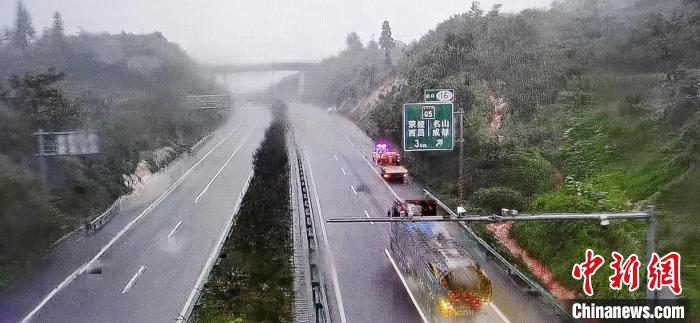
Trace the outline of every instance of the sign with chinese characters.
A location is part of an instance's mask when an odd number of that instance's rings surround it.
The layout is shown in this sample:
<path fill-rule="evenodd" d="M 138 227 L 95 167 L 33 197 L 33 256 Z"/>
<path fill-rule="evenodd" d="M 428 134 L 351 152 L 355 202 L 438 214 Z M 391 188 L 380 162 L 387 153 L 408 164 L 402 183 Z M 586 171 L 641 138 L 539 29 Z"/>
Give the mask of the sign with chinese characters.
<path fill-rule="evenodd" d="M 453 150 L 454 144 L 454 109 L 452 103 L 409 103 L 404 105 L 403 114 L 403 145 L 404 151 L 423 151 L 446 150 Z"/>
<path fill-rule="evenodd" d="M 647 283 L 647 290 L 660 290 L 667 286 L 673 294 L 680 295 L 682 291 L 680 274 L 681 262 L 681 256 L 676 252 L 671 252 L 661 257 L 656 253 L 653 252 L 646 267 Z M 623 286 L 627 286 L 628 291 L 632 292 L 638 289 L 640 285 L 639 279 L 641 262 L 636 254 L 632 254 L 627 258 L 617 252 L 613 251 L 612 256 L 613 262 L 608 266 L 614 270 L 614 274 L 608 278 L 610 284 L 610 288 L 614 290 L 622 290 Z M 592 277 L 604 264 L 606 260 L 600 255 L 596 255 L 593 250 L 587 249 L 585 255 L 585 262 L 573 264 L 572 275 L 574 279 L 583 281 L 583 291 L 588 296 L 594 296 Z"/>
<path fill-rule="evenodd" d="M 453 89 L 425 89 L 424 92 L 424 102 L 453 102 L 455 97 Z"/>

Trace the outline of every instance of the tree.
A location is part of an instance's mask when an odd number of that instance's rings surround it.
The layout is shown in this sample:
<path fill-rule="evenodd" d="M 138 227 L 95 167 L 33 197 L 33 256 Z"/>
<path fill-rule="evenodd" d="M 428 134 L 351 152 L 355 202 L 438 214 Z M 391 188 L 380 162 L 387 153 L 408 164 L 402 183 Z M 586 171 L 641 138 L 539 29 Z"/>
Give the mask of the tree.
<path fill-rule="evenodd" d="M 499 15 L 499 12 L 502 6 L 502 4 L 494 4 L 491 10 L 489 11 L 488 16 L 491 17 L 495 17 Z"/>
<path fill-rule="evenodd" d="M 55 87 L 54 84 L 62 80 L 65 74 L 57 72 L 53 69 L 49 69 L 46 73 L 42 73 L 35 75 L 28 74 L 21 77 L 16 75 L 10 78 L 10 85 L 13 92 L 4 99 L 15 110 L 23 114 L 32 121 L 34 127 L 52 131 L 68 130 L 78 125 L 79 110 L 76 106 L 71 104 L 64 96 L 61 90 Z"/>
<path fill-rule="evenodd" d="M 392 32 L 388 21 L 384 21 L 382 25 L 382 32 L 379 41 L 380 46 L 384 49 L 385 53 L 385 62 L 387 65 L 391 65 L 391 51 L 395 46 L 395 41 L 392 36 Z"/>
<path fill-rule="evenodd" d="M 17 3 L 16 19 L 14 29 L 12 30 L 11 37 L 11 42 L 13 46 L 17 49 L 24 51 L 28 49 L 30 43 L 34 38 L 36 33 L 34 28 L 32 24 L 32 20 L 30 15 L 24 6 L 21 1 Z"/>
<path fill-rule="evenodd" d="M 379 45 L 374 41 L 373 40 L 369 42 L 367 46 L 367 49 L 371 51 L 375 51 L 379 49 Z"/>
<path fill-rule="evenodd" d="M 62 43 L 65 38 L 65 31 L 64 24 L 62 18 L 62 17 L 59 11 L 54 12 L 53 21 L 50 31 L 50 33 L 51 39 L 55 42 L 60 42 Z"/>
<path fill-rule="evenodd" d="M 11 29 L 7 28 L 5 28 L 1 31 L 0 32 L 0 47 L 3 47 L 5 44 L 10 42 L 12 37 L 12 33 Z"/>
<path fill-rule="evenodd" d="M 51 26 L 44 29 L 41 37 L 37 43 L 38 47 L 46 50 L 52 53 L 63 53 L 65 50 L 65 30 L 63 21 L 60 12 L 56 11 L 53 16 L 53 20 Z"/>
<path fill-rule="evenodd" d="M 480 3 L 476 1 L 473 1 L 471 6 L 470 11 L 471 14 L 476 17 L 480 17 L 483 16 L 484 12 L 483 9 L 480 8 Z"/>
<path fill-rule="evenodd" d="M 364 48 L 363 44 L 359 36 L 356 32 L 352 32 L 347 35 L 346 39 L 347 51 L 351 53 L 356 53 L 360 51 Z"/>

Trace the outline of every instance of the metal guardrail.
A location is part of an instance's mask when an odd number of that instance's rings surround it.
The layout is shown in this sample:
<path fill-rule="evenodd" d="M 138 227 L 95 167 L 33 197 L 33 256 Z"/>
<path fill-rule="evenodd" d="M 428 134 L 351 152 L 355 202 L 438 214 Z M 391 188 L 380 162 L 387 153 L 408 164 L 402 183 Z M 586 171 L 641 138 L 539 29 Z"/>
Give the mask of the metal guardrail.
<path fill-rule="evenodd" d="M 207 134 L 207 135 L 204 136 L 199 140 L 192 146 L 186 151 L 189 153 L 190 153 L 194 152 L 197 148 L 203 144 L 209 139 L 211 138 L 214 133 L 214 131 L 212 131 Z"/>
<path fill-rule="evenodd" d="M 122 198 L 123 197 L 119 197 L 108 209 L 99 216 L 94 219 L 85 225 L 85 229 L 87 233 L 99 230 L 114 217 L 114 216 L 120 212 L 120 206 Z"/>
<path fill-rule="evenodd" d="M 310 277 L 312 289 L 312 296 L 314 305 L 316 322 L 319 323 L 331 322 L 330 313 L 328 307 L 325 285 L 324 286 L 319 267 L 315 262 L 316 255 L 320 249 L 316 237 L 316 233 L 313 216 L 313 210 L 309 196 L 308 188 L 303 167 L 303 162 L 298 151 L 296 151 L 298 165 L 299 179 L 304 212 L 306 235 L 309 254 Z"/>
<path fill-rule="evenodd" d="M 66 234 L 54 242 L 49 246 L 48 251 L 54 248 L 65 240 L 82 231 L 86 233 L 95 232 L 93 231 L 99 230 L 120 211 L 120 204 L 122 197 L 119 197 L 108 209 L 94 219 L 81 225 L 81 226 Z"/>
<path fill-rule="evenodd" d="M 507 274 L 511 277 L 517 278 L 530 288 L 526 291 L 529 293 L 536 293 L 551 306 L 560 313 L 561 316 L 571 321 L 575 321 L 575 319 L 568 313 L 551 293 L 550 293 L 537 282 L 533 280 L 521 271 L 493 248 L 484 240 L 480 237 L 468 226 L 463 222 L 458 222 L 488 253 L 492 257 L 498 260 L 502 266 L 504 266 Z M 438 205 L 453 217 L 458 217 L 456 213 L 431 193 L 424 189 L 424 193 L 430 198 L 434 200 Z"/>

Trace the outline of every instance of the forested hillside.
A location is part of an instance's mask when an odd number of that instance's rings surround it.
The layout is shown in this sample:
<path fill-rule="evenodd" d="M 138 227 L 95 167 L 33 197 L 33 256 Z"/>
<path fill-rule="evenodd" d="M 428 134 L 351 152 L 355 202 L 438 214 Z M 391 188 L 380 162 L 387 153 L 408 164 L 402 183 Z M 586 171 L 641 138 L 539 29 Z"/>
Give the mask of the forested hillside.
<path fill-rule="evenodd" d="M 656 1 L 646 0 L 557 1 L 547 10 L 526 10 L 516 14 L 501 13 L 498 6 L 486 11 L 475 3 L 470 11 L 452 16 L 405 49 L 397 65 L 381 75 L 384 79 L 397 78 L 401 81 L 366 114 L 356 120 L 373 138 L 386 138 L 400 144 L 402 104 L 421 101 L 424 88 L 455 88 L 457 106 L 466 108 L 466 203 L 475 212 L 490 213 L 504 207 L 533 212 L 628 210 L 656 206 L 661 221 L 659 252 L 678 251 L 682 256 L 683 296 L 700 300 L 699 239 L 696 233 L 700 227 L 699 117 L 700 59 L 700 2 L 685 0 Z M 615 222 L 605 230 L 597 222 L 539 223 L 516 224 L 509 232 L 527 251 L 553 270 L 556 279 L 572 290 L 580 292 L 580 282 L 570 277 L 572 264 L 582 261 L 585 248 L 590 248 L 607 258 L 613 250 L 626 254 L 644 255 L 644 222 Z M 416 178 L 441 194 L 456 199 L 457 152 L 449 153 L 406 153 L 406 159 Z M 607 279 L 612 271 L 606 266 L 593 278 L 597 297 L 640 297 L 643 293 L 610 290 Z M 352 73 L 345 73 L 333 79 L 349 80 Z M 347 81 L 346 86 L 363 89 Z M 479 227 L 487 235 L 490 229 Z"/>
<path fill-rule="evenodd" d="M 63 234 L 104 210 L 119 196 L 131 190 L 125 183 L 136 178 L 132 175 L 140 167 L 140 173 L 155 172 L 221 122 L 222 116 L 215 113 L 193 114 L 186 111 L 180 96 L 195 93 L 214 93 L 223 91 L 199 71 L 199 67 L 177 45 L 170 42 L 159 33 L 141 35 L 80 32 L 76 35 L 65 35 L 61 13 L 56 13 L 50 26 L 37 34 L 29 12 L 19 2 L 15 22 L 6 28 L 0 41 L 0 289 L 9 283 L 12 275 L 27 270 L 35 259 Z M 93 155 L 54 157 L 49 162 L 51 177 L 46 185 L 42 185 L 37 159 L 37 142 L 33 135 L 39 128 L 48 131 L 73 131 L 88 130 L 97 132 L 100 153 Z"/>

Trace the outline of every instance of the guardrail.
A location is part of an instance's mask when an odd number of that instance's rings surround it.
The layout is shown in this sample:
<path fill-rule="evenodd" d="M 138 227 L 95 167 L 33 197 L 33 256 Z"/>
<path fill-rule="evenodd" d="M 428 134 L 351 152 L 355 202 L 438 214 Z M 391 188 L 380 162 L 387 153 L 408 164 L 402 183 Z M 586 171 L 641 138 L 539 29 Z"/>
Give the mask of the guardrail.
<path fill-rule="evenodd" d="M 210 138 L 211 138 L 214 133 L 214 131 L 212 131 L 207 134 L 207 135 L 204 136 L 199 140 L 192 146 L 187 150 L 188 153 L 192 153 L 193 152 L 200 146 L 204 143 Z"/>
<path fill-rule="evenodd" d="M 99 230 L 107 223 L 117 214 L 120 212 L 120 204 L 122 199 L 120 196 L 107 210 L 97 217 L 88 223 L 85 227 L 86 232 L 90 232 Z"/>
<path fill-rule="evenodd" d="M 79 227 L 61 237 L 49 246 L 48 251 L 54 248 L 62 242 L 71 237 L 77 233 L 83 231 L 87 233 L 99 230 L 115 215 L 119 213 L 120 209 L 120 203 L 122 198 L 120 196 L 109 208 L 94 219 L 89 222 L 85 223 Z"/>
<path fill-rule="evenodd" d="M 314 261 L 317 253 L 320 249 L 316 237 L 316 232 L 314 223 L 313 210 L 309 196 L 309 193 L 303 168 L 303 162 L 298 150 L 296 151 L 300 184 L 304 213 L 305 222 L 305 227 L 307 242 L 310 273 L 309 272 L 312 290 L 312 297 L 314 305 L 316 322 L 321 323 L 330 322 L 330 315 L 327 302 L 326 290 L 323 282 L 318 264 Z"/>
<path fill-rule="evenodd" d="M 526 292 L 530 294 L 537 294 L 553 308 L 559 312 L 561 316 L 573 322 L 575 319 L 568 313 L 551 293 L 544 288 L 537 282 L 533 280 L 521 271 L 493 248 L 475 232 L 463 222 L 458 222 L 474 239 L 482 247 L 488 252 L 487 256 L 489 256 L 493 259 L 497 259 L 502 267 L 510 277 L 516 278 L 529 287 Z M 434 200 L 438 205 L 456 219 L 458 216 L 454 211 L 427 190 L 423 189 L 424 193 L 430 198 Z"/>

